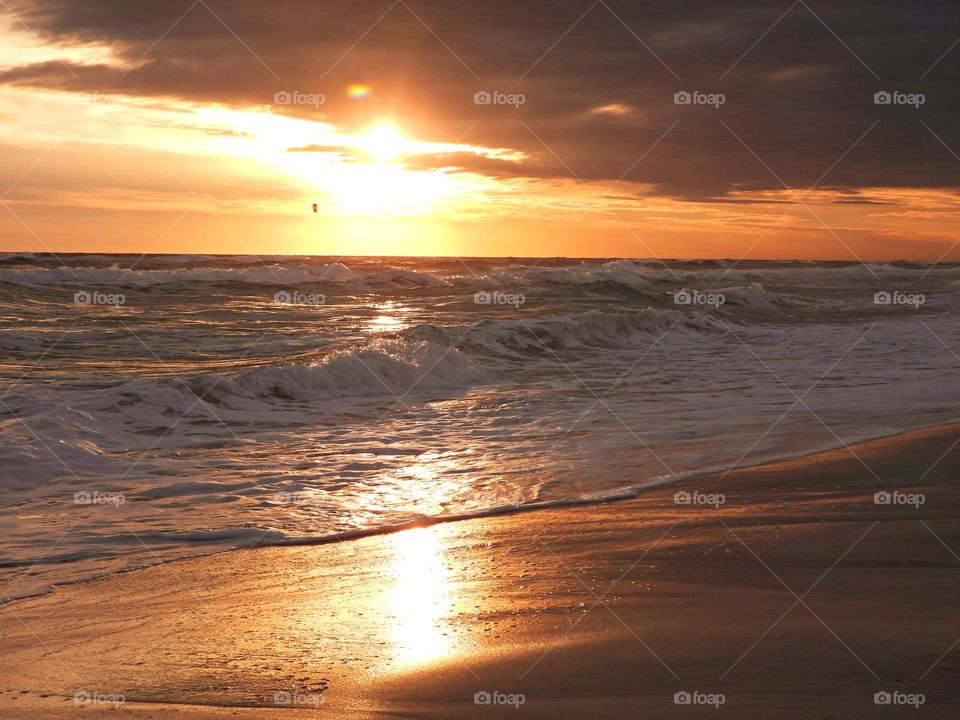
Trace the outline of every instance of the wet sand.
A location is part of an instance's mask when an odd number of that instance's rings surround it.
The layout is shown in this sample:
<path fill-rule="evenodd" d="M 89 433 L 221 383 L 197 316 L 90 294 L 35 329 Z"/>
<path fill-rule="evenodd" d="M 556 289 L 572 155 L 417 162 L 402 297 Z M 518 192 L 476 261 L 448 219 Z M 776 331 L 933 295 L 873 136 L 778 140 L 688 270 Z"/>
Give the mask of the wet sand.
<path fill-rule="evenodd" d="M 455 522 L 322 546 L 246 550 L 171 563 L 70 587 L 0 607 L 0 718 L 44 718 L 520 718 L 684 717 L 789 718 L 957 717 L 960 712 L 960 558 L 959 425 L 923 430 L 842 450 L 657 489 L 634 500 Z M 923 504 L 877 504 L 874 493 L 895 490 Z M 894 702 L 923 701 L 923 707 L 874 705 L 877 692 L 895 693 Z M 677 491 L 696 493 L 720 506 L 674 503 Z M 676 692 L 692 696 L 692 704 L 676 704 Z"/>

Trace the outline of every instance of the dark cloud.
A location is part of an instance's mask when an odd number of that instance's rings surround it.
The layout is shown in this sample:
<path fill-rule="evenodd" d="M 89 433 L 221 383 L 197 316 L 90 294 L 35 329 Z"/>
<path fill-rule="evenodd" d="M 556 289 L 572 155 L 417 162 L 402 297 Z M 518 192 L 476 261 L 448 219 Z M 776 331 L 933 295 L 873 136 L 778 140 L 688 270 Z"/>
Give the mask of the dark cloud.
<path fill-rule="evenodd" d="M 328 145 L 313 144 L 309 145 L 288 148 L 287 152 L 330 153 L 355 156 L 360 157 L 355 148 L 343 145 Z"/>
<path fill-rule="evenodd" d="M 458 152 L 405 153 L 400 161 L 406 168 L 414 170 L 443 170 L 454 173 L 476 173 L 495 178 L 502 179 L 533 176 L 537 177 L 560 176 L 554 169 L 534 161 L 509 159 L 459 150 Z M 301 153 L 320 153 L 334 155 L 340 160 L 351 161 L 361 161 L 370 157 L 365 152 L 353 146 L 313 144 L 288 148 L 286 152 Z"/>
<path fill-rule="evenodd" d="M 201 133 L 206 135 L 218 137 L 239 137 L 250 138 L 254 136 L 250 133 L 217 127 L 202 126 L 186 124 L 164 125 L 152 124 L 151 127 L 161 127 L 167 129 L 173 128 L 187 130 Z"/>
<path fill-rule="evenodd" d="M 531 160 L 518 164 L 477 156 L 416 158 L 415 165 L 430 168 L 438 163 L 502 176 L 559 177 L 571 174 L 584 180 L 640 182 L 672 197 L 719 200 L 732 192 L 809 186 L 818 181 L 836 187 L 956 187 L 960 165 L 943 144 L 960 153 L 955 82 L 960 71 L 960 46 L 930 69 L 960 34 L 960 8 L 953 2 L 906 3 L 883 0 L 796 4 L 786 15 L 783 0 L 733 0 L 724 3 L 609 0 L 592 8 L 582 1 L 479 2 L 360 0 L 353 2 L 221 0 L 133 3 L 126 0 L 21 0 L 12 5 L 29 26 L 51 42 L 108 44 L 124 67 L 64 65 L 56 62 L 22 66 L 0 73 L 0 83 L 245 105 L 269 105 L 278 90 L 325 94 L 323 106 L 274 105 L 274 111 L 356 127 L 383 116 L 392 117 L 417 138 L 446 142 L 465 142 L 524 151 Z M 925 94 L 922 106 L 874 104 L 874 93 L 883 90 Z M 724 94 L 722 106 L 674 104 L 677 91 Z M 478 90 L 525 96 L 519 105 L 474 104 Z M 352 82 L 364 82 L 375 90 L 367 101 L 350 100 L 343 91 Z M 630 112 L 596 111 L 622 105 Z"/>
<path fill-rule="evenodd" d="M 433 153 L 404 157 L 404 163 L 408 168 L 420 170 L 430 170 L 445 169 L 449 171 L 477 173 L 496 178 L 535 177 L 549 177 L 558 175 L 556 170 L 533 159 L 523 160 L 512 160 L 466 152 L 453 152 L 449 153 Z"/>
<path fill-rule="evenodd" d="M 369 159 L 369 155 L 355 147 L 340 145 L 328 145 L 312 144 L 310 145 L 289 148 L 285 151 L 292 153 L 319 153 L 331 155 L 341 162 L 360 162 Z"/>

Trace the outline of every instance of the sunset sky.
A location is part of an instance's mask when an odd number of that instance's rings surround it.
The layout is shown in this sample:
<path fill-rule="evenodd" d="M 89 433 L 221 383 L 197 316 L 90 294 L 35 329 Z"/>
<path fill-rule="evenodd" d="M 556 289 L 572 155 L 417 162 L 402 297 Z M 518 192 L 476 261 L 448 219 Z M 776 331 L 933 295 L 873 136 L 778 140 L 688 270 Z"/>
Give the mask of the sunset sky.
<path fill-rule="evenodd" d="M 9 251 L 169 252 L 376 255 L 711 257 L 960 260 L 958 228 L 960 27 L 949 3 L 753 1 L 710 3 L 600 0 L 456 3 L 447 1 L 168 0 L 0 0 L 0 250 Z M 891 93 L 891 104 L 876 103 L 879 92 Z"/>

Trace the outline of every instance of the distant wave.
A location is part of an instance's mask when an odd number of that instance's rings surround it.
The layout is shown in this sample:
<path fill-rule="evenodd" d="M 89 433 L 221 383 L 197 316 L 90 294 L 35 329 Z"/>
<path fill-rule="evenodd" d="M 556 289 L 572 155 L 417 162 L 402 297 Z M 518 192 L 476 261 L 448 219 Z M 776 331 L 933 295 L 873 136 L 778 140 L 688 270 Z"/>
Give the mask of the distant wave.
<path fill-rule="evenodd" d="M 122 267 L 115 256 L 84 256 L 84 263 L 69 267 L 50 265 L 52 257 L 35 258 L 22 254 L 11 254 L 5 259 L 0 258 L 0 291 L 22 292 L 23 287 L 52 291 L 60 287 L 70 292 L 86 288 L 148 291 L 153 288 L 215 292 L 220 287 L 253 294 L 261 291 L 242 290 L 244 286 L 255 288 L 285 288 L 330 286 L 330 294 L 366 293 L 447 288 L 467 298 L 478 289 L 557 293 L 563 296 L 656 301 L 662 287 L 689 284 L 705 289 L 710 285 L 734 284 L 725 293 L 729 302 L 767 310 L 778 302 L 767 287 L 791 279 L 797 283 L 845 274 L 853 276 L 903 270 L 904 264 L 867 263 L 866 267 L 860 264 L 793 262 L 737 264 L 728 260 L 659 262 L 650 260 L 591 261 L 559 266 L 533 261 L 527 265 L 514 262 L 497 268 L 489 262 L 454 263 L 435 260 L 421 269 L 386 265 L 382 262 L 349 260 L 349 266 L 343 262 L 298 258 L 253 259 L 236 257 L 188 256 L 149 257 L 140 263 L 132 257 L 133 270 Z M 485 271 L 470 274 L 471 263 Z"/>
<path fill-rule="evenodd" d="M 323 281 L 342 281 L 356 278 L 356 273 L 341 263 L 332 263 L 308 266 L 259 266 L 240 268 L 186 268 L 166 270 L 128 270 L 116 266 L 103 268 L 91 267 L 28 269 L 0 268 L 0 282 L 31 285 L 105 285 L 117 287 L 144 287 L 169 284 L 212 283 L 247 283 L 279 286 L 289 282 L 294 284 Z"/>
<path fill-rule="evenodd" d="M 505 286 L 518 286 L 538 284 L 577 285 L 607 281 L 633 287 L 648 287 L 657 269 L 628 260 L 617 260 L 604 263 L 587 263 L 558 267 L 541 267 L 534 264 L 529 266 L 511 265 L 503 269 L 489 274 L 461 275 L 458 279 L 466 284 Z"/>
<path fill-rule="evenodd" d="M 716 290 L 717 293 L 722 294 L 726 303 L 733 303 L 759 309 L 773 309 L 777 303 L 772 293 L 768 293 L 761 284 L 756 283 L 749 286 L 743 287 L 734 287 L 720 288 Z M 782 303 L 786 299 L 781 299 Z"/>
<path fill-rule="evenodd" d="M 684 312 L 670 309 L 647 308 L 636 312 L 612 312 L 595 310 L 574 314 L 540 316 L 528 319 L 486 320 L 477 324 L 477 329 L 469 334 L 463 345 L 478 353 L 487 353 L 497 356 L 509 356 L 519 353 L 523 356 L 540 355 L 549 358 L 553 351 L 579 349 L 626 349 L 645 343 L 669 330 L 692 331 L 710 331 L 722 329 L 721 322 L 711 314 L 697 311 Z"/>

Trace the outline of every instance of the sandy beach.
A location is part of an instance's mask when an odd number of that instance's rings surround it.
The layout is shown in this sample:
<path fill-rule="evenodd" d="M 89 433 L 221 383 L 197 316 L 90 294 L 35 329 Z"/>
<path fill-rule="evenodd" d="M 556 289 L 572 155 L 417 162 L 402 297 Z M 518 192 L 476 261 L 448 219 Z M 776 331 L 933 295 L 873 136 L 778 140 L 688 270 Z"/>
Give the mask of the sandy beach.
<path fill-rule="evenodd" d="M 955 717 L 960 707 L 955 691 L 960 631 L 960 542 L 958 478 L 960 426 L 945 426 L 655 490 L 633 500 L 453 522 L 329 545 L 243 550 L 166 564 L 60 589 L 50 595 L 4 605 L 0 659 L 0 716 L 7 718 L 203 718 L 324 717 L 353 718 L 640 717 L 853 718 L 882 716 Z"/>

